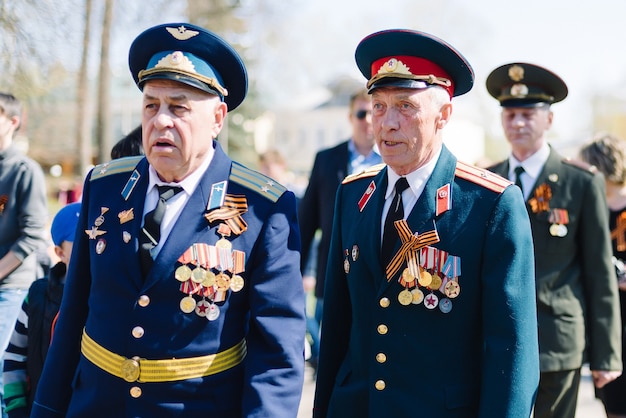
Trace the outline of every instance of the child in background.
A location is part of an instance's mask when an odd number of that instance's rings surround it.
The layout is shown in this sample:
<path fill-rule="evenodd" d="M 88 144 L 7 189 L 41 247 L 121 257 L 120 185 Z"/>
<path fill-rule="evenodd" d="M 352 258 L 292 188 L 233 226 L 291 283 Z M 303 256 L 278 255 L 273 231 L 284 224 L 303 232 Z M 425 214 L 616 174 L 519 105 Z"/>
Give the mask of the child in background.
<path fill-rule="evenodd" d="M 51 233 L 55 252 L 60 261 L 50 269 L 48 277 L 37 280 L 31 286 L 22 306 L 8 347 L 5 354 L 3 376 L 5 388 L 6 412 L 10 418 L 28 417 L 51 339 L 53 323 L 61 303 L 67 268 L 69 264 L 81 204 L 77 202 L 63 207 L 54 217 L 51 227 Z"/>

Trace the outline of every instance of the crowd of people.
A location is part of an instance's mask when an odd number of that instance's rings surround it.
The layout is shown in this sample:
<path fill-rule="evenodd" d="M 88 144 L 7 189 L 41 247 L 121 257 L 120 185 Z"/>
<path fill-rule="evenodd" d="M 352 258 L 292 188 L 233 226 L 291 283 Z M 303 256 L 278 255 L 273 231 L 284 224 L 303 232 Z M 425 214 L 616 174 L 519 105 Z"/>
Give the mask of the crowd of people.
<path fill-rule="evenodd" d="M 152 26 L 137 36 L 129 50 L 130 74 L 143 96 L 141 124 L 111 149 L 111 161 L 95 166 L 85 177 L 80 200 L 56 212 L 49 230 L 58 262 L 42 275 L 36 255 L 46 244 L 48 210 L 44 175 L 39 165 L 18 151 L 12 140 L 21 123 L 21 102 L 9 93 L 0 93 L 0 327 L 2 417 L 142 417 L 196 415 L 263 417 L 296 417 L 301 396 L 306 356 L 316 382 L 313 417 L 412 416 L 446 417 L 508 417 L 563 418 L 575 416 L 582 365 L 588 362 L 595 387 L 609 418 L 626 417 L 623 371 L 626 276 L 626 141 L 606 132 L 589 140 L 574 159 L 561 156 L 547 140 L 554 116 L 553 107 L 569 95 L 565 81 L 548 69 L 523 61 L 504 64 L 488 74 L 485 87 L 501 108 L 501 125 L 510 147 L 509 157 L 485 169 L 460 161 L 444 144 L 444 129 L 452 119 L 455 99 L 474 88 L 475 71 L 459 50 L 431 34 L 412 30 L 385 30 L 368 35 L 356 46 L 355 57 L 366 87 L 353 93 L 347 105 L 351 137 L 316 154 L 306 189 L 293 182 L 284 156 L 276 149 L 260 155 L 258 171 L 232 160 L 222 149 L 218 139 L 229 113 L 244 101 L 249 84 L 245 63 L 231 45 L 205 28 L 185 23 Z"/>

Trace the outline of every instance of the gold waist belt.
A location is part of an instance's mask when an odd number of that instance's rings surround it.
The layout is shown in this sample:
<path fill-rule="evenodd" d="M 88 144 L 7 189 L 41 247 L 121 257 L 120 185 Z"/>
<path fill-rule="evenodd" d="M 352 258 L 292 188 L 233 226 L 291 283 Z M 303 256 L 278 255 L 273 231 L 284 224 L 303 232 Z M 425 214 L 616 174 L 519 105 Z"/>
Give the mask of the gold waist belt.
<path fill-rule="evenodd" d="M 241 363 L 247 354 L 247 346 L 244 338 L 234 346 L 218 353 L 199 357 L 172 359 L 152 360 L 135 357 L 129 359 L 114 353 L 101 346 L 83 332 L 81 347 L 81 352 L 88 360 L 101 369 L 128 382 L 164 382 L 177 381 L 208 376 L 227 370 Z"/>

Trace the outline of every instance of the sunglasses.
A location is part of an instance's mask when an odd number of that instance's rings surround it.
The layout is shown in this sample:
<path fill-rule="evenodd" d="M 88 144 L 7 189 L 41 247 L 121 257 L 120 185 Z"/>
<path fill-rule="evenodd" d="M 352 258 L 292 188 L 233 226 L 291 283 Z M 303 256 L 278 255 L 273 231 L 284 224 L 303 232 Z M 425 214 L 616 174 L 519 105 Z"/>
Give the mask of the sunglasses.
<path fill-rule="evenodd" d="M 359 110 L 353 114 L 359 120 L 363 120 L 368 116 L 366 115 L 371 114 L 371 111 L 367 110 Z"/>

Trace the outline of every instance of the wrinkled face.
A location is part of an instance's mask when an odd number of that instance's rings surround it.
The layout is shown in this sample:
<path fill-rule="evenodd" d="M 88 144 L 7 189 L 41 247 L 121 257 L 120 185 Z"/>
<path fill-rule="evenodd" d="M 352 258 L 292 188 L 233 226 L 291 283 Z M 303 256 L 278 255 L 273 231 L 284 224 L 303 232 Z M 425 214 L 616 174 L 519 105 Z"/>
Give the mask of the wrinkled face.
<path fill-rule="evenodd" d="M 374 140 L 372 126 L 372 105 L 371 100 L 356 99 L 353 103 L 349 118 L 352 129 L 352 133 L 353 139 L 357 146 L 357 147 L 370 148 L 374 146 Z"/>
<path fill-rule="evenodd" d="M 547 107 L 541 107 L 530 108 L 516 107 L 508 107 L 502 108 L 501 116 L 501 120 L 504 132 L 507 139 L 511 145 L 513 153 L 517 158 L 530 155 L 540 149 L 544 142 L 546 133 L 550 128 L 552 123 L 553 115 L 552 111 Z"/>
<path fill-rule="evenodd" d="M 227 110 L 227 105 L 220 101 L 219 97 L 177 82 L 166 80 L 151 80 L 144 85 L 142 122 L 143 130 L 143 145 L 146 157 L 164 182 L 179 182 L 198 168 L 213 145 L 213 140 L 221 130 Z"/>
<path fill-rule="evenodd" d="M 374 136 L 383 160 L 387 164 L 399 175 L 405 175 L 426 164 L 440 149 L 442 142 L 441 131 L 447 122 L 451 114 L 452 106 L 445 91 L 436 91 L 434 87 L 425 89 L 389 88 L 382 87 L 375 90 L 372 95 Z"/>

